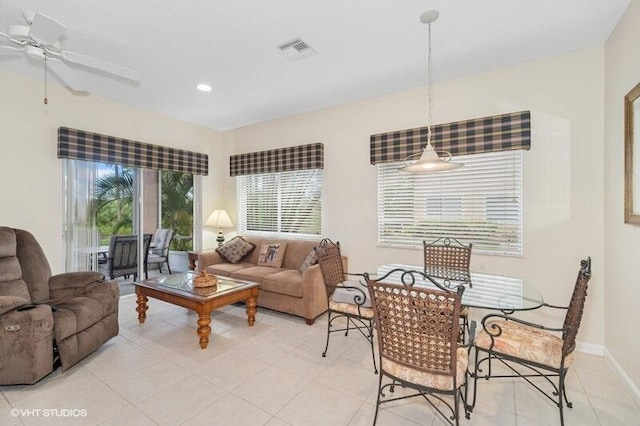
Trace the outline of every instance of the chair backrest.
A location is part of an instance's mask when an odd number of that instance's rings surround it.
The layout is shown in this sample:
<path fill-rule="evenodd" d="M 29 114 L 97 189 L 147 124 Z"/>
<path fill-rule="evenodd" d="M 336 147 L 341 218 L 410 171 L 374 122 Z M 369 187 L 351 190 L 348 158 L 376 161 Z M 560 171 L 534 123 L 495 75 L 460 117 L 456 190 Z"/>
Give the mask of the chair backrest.
<path fill-rule="evenodd" d="M 135 235 L 117 235 L 111 237 L 109 248 L 109 270 L 110 276 L 114 277 L 124 275 L 137 274 L 137 249 L 138 237 Z M 144 234 L 143 239 L 144 247 L 145 265 L 147 259 L 149 246 L 151 241 L 151 234 Z"/>
<path fill-rule="evenodd" d="M 459 332 L 459 318 L 464 287 L 460 285 L 455 292 L 444 291 L 406 284 L 384 283 L 386 276 L 378 280 L 372 280 L 365 274 L 368 289 L 372 300 L 379 344 L 380 356 L 409 367 L 430 373 L 439 374 L 455 378 Z M 407 274 L 420 273 L 415 271 L 406 271 Z M 416 282 L 410 279 L 405 282 Z"/>
<path fill-rule="evenodd" d="M 169 228 L 159 228 L 155 231 L 152 242 L 154 247 L 153 250 L 156 253 L 164 255 L 164 252 L 168 250 L 170 244 L 173 237 L 174 233 L 173 229 Z"/>
<path fill-rule="evenodd" d="M 316 255 L 323 277 L 327 292 L 327 296 L 331 296 L 337 285 L 345 281 L 345 273 L 340 250 L 339 242 L 334 243 L 329 239 L 322 239 L 316 250 Z"/>
<path fill-rule="evenodd" d="M 591 277 L 591 259 L 581 260 L 581 266 L 577 277 L 572 296 L 566 314 L 563 327 L 563 349 L 562 347 L 563 356 L 569 355 L 575 348 L 575 341 L 580 326 L 587 294 L 588 283 Z"/>
<path fill-rule="evenodd" d="M 440 238 L 430 243 L 423 241 L 424 251 L 424 271 L 426 275 L 461 282 L 470 282 L 470 277 L 469 268 L 472 248 L 472 244 L 466 245 L 454 238 Z"/>

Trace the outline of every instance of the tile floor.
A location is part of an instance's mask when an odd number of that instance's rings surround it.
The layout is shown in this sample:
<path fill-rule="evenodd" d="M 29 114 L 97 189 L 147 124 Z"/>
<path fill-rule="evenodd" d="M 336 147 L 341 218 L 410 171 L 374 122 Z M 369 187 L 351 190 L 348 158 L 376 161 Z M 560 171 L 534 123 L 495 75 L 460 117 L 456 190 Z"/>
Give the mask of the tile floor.
<path fill-rule="evenodd" d="M 333 335 L 327 357 L 321 358 L 325 338 L 326 316 L 319 318 L 315 325 L 308 326 L 299 318 L 259 309 L 255 326 L 248 328 L 243 306 L 230 306 L 213 314 L 211 343 L 206 351 L 199 349 L 195 328 L 196 316 L 187 310 L 151 299 L 146 324 L 139 325 L 136 317 L 134 296 L 125 296 L 120 303 L 120 334 L 66 373 L 57 371 L 33 386 L 0 386 L 0 424 L 5 425 L 155 425 L 372 425 L 378 378 L 373 372 L 369 349 L 364 339 L 356 335 Z M 566 425 L 640 425 L 640 407 L 601 357 L 579 354 L 569 374 L 568 391 L 575 408 L 566 410 Z M 479 401 L 470 421 L 461 419 L 461 425 L 559 425 L 557 408 L 521 381 L 504 380 L 479 383 Z M 389 404 L 379 412 L 378 425 L 445 424 L 429 405 L 417 398 Z"/>

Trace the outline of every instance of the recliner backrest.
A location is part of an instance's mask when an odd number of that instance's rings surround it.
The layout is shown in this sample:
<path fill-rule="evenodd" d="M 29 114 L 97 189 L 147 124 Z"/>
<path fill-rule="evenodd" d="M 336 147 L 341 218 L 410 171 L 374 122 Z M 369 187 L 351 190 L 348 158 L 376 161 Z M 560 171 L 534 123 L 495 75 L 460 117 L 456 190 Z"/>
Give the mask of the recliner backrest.
<path fill-rule="evenodd" d="M 7 227 L 0 227 L 0 295 L 9 295 L 22 297 L 32 302 L 37 302 L 49 299 L 49 279 L 51 275 L 50 266 L 41 247 L 33 235 L 26 231 Z"/>

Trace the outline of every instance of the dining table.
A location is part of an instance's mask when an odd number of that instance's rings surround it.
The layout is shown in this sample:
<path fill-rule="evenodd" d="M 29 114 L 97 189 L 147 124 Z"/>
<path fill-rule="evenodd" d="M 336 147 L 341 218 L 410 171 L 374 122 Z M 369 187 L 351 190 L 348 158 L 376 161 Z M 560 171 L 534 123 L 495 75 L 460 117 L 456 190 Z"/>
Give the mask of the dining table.
<path fill-rule="evenodd" d="M 372 279 L 379 279 L 385 277 L 384 282 L 401 284 L 403 271 L 413 271 L 420 272 L 412 274 L 415 280 L 414 285 L 455 290 L 460 284 L 465 286 L 461 301 L 462 305 L 477 308 L 502 311 L 504 313 L 510 313 L 535 309 L 543 305 L 544 301 L 542 294 L 536 287 L 524 279 L 497 274 L 470 271 L 470 281 L 460 282 L 452 281 L 429 275 L 430 280 L 421 275 L 425 267 L 421 266 L 402 264 L 386 264 L 377 268 L 377 272 L 370 275 Z"/>

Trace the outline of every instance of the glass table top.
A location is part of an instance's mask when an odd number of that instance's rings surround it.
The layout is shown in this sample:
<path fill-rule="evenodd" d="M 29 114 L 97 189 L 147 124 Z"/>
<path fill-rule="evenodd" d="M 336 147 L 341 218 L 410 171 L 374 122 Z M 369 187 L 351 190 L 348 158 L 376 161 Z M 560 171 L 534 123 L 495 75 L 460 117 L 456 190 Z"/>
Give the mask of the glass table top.
<path fill-rule="evenodd" d="M 498 275 L 470 272 L 470 283 L 464 283 L 465 289 L 462 298 L 462 304 L 471 307 L 507 311 L 528 310 L 537 308 L 545 302 L 538 289 L 521 279 Z M 395 269 L 420 271 L 424 268 L 413 265 L 395 264 L 388 264 L 379 267 L 373 279 L 382 277 Z M 416 280 L 416 286 L 436 287 L 433 283 L 425 279 L 419 274 L 415 274 Z M 384 282 L 395 283 L 401 283 L 402 272 L 398 271 L 385 278 Z M 449 282 L 438 278 L 432 278 L 440 285 L 454 289 L 461 283 L 453 281 Z"/>
<path fill-rule="evenodd" d="M 259 284 L 225 277 L 217 276 L 217 283 L 215 286 L 203 287 L 194 287 L 193 280 L 198 274 L 194 272 L 184 272 L 182 273 L 175 273 L 170 275 L 142 281 L 136 284 L 154 288 L 163 287 L 173 293 L 177 292 L 206 297 L 212 297 L 240 287 L 249 285 L 253 286 Z"/>

